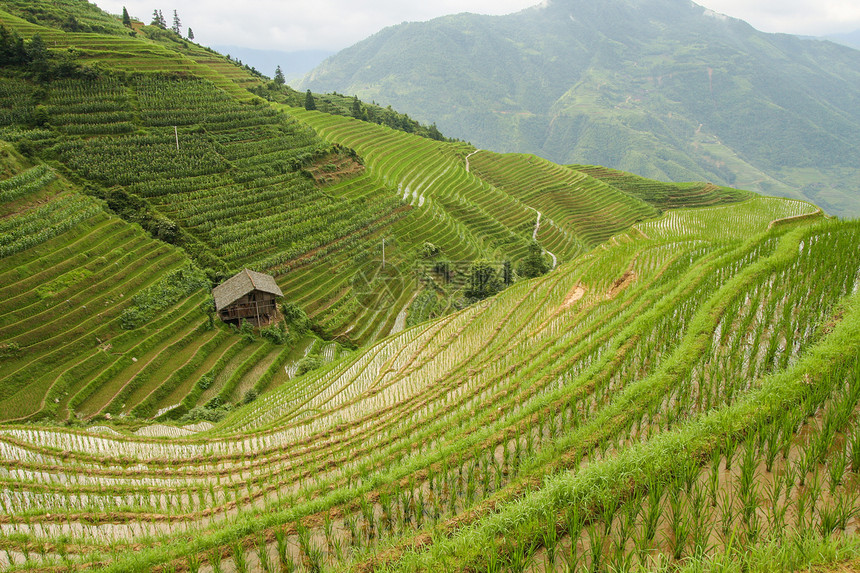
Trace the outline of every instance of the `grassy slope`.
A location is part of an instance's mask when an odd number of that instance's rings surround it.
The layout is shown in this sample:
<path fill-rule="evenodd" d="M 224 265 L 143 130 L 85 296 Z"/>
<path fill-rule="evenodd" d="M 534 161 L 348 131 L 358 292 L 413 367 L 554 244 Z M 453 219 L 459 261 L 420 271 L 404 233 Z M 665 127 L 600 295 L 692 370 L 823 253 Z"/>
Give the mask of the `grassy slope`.
<path fill-rule="evenodd" d="M 502 260 L 521 255 L 533 230 L 533 207 L 467 174 L 463 157 L 470 149 L 458 144 L 439 143 L 383 128 L 332 116 L 292 113 L 329 124 L 320 131 L 333 142 L 357 147 L 370 169 L 327 184 L 325 191 L 313 187 L 296 169 L 303 166 L 316 177 L 327 175 L 326 167 L 341 160 L 306 128 L 257 104 L 245 105 L 235 102 L 236 82 L 245 86 L 252 78 L 235 74 L 239 68 L 167 33 L 157 42 L 116 27 L 108 34 L 67 32 L 35 24 L 4 12 L 2 21 L 26 37 L 38 32 L 55 48 L 73 48 L 81 62 L 100 61 L 102 66 L 137 72 L 154 69 L 184 71 L 211 81 L 147 75 L 124 77 L 105 74 L 95 80 L 64 79 L 53 82 L 38 95 L 33 83 L 14 77 L 5 78 L 7 100 L 25 94 L 17 114 L 9 117 L 16 139 L 31 139 L 76 176 L 106 186 L 122 186 L 189 233 L 204 249 L 205 261 L 222 261 L 228 270 L 250 265 L 276 273 L 288 297 L 299 302 L 326 333 L 347 335 L 356 342 L 372 341 L 396 330 L 397 317 L 409 306 L 416 286 L 410 275 L 416 252 L 424 242 L 434 242 L 450 260 L 467 260 L 482 256 Z M 190 368 L 206 359 L 190 356 L 192 349 L 210 347 L 182 342 L 192 324 L 165 323 L 174 338 L 149 338 L 139 362 L 109 365 L 105 357 L 89 357 L 82 342 L 67 350 L 69 361 L 42 363 L 39 370 L 17 368 L 16 380 L 37 398 L 74 377 L 72 389 L 61 389 L 56 408 L 46 408 L 41 399 L 30 402 L 28 412 L 12 412 L 19 399 L 9 400 L 9 418 L 49 411 L 64 419 L 76 410 L 91 416 L 103 411 L 128 411 L 156 388 L 167 396 L 175 386 L 190 391 L 191 379 L 178 380 L 158 356 L 163 349 L 185 349 L 170 364 Z M 401 270 L 397 282 L 371 286 L 386 296 L 373 296 L 371 306 L 351 295 L 352 276 L 379 262 L 381 241 L 386 240 L 388 264 Z M 25 131 L 37 96 L 50 115 L 50 131 Z M 281 233 L 309 214 L 334 213 L 309 220 L 300 243 Z M 564 231 L 559 256 L 566 260 L 582 250 L 578 239 L 564 239 Z M 174 154 L 171 126 L 179 127 L 182 147 Z M 145 411 L 176 405 L 150 398 Z M 132 247 L 152 252 L 152 246 L 138 237 Z M 114 255 L 116 264 L 125 264 L 134 254 Z M 208 63 L 188 63 L 195 57 L 209 58 Z M 141 286 L 146 273 L 134 266 Z M 106 341 L 117 333 L 105 331 L 99 340 Z M 168 252 L 161 248 L 146 256 L 157 257 Z M 47 321 L 42 330 L 64 326 Z M 111 317 L 117 317 L 123 307 L 113 306 Z M 105 285 L 93 277 L 88 284 Z M 176 267 L 168 259 L 164 270 Z M 83 293 L 73 300 L 85 302 Z"/>
<path fill-rule="evenodd" d="M 134 72 L 154 71 L 188 73 L 211 81 L 238 99 L 250 99 L 251 95 L 243 88 L 250 87 L 256 80 L 247 72 L 237 71 L 237 66 L 226 59 L 173 35 L 151 32 L 162 41 L 151 40 L 142 35 L 134 37 L 96 33 L 71 32 L 32 23 L 7 11 L 0 10 L 0 22 L 9 29 L 13 29 L 27 39 L 37 32 L 52 49 L 73 49 L 75 55 L 81 62 Z"/>
<path fill-rule="evenodd" d="M 622 191 L 649 203 L 658 209 L 703 207 L 718 204 L 744 200 L 751 196 L 751 192 L 704 183 L 673 184 L 644 178 L 626 172 L 599 166 L 571 165 L 571 169 L 594 177 Z"/>
<path fill-rule="evenodd" d="M 28 237 L 26 247 L 0 260 L 3 280 L 0 331 L 5 344 L 16 344 L 21 350 L 3 361 L 3 391 L 0 414 L 5 420 L 39 415 L 67 417 L 68 401 L 90 380 L 113 370 L 119 379 L 137 364 L 130 359 L 154 344 L 168 344 L 180 329 L 202 327 L 206 318 L 197 306 L 202 299 L 202 292 L 167 309 L 173 319 L 155 321 L 143 328 L 125 332 L 121 327 L 121 314 L 144 288 L 159 282 L 166 274 L 191 263 L 184 254 L 147 236 L 142 230 L 106 213 L 98 202 L 83 195 L 62 177 L 28 189 L 27 193 L 2 205 L 8 215 L 3 219 L 4 233 L 13 246 L 18 236 Z M 10 173 L 3 183 L 11 183 L 44 166 L 27 167 L 20 157 L 9 151 L 4 166 L 23 170 L 18 174 Z M 35 216 L 42 231 L 33 233 L 27 223 Z M 50 217 L 49 209 L 69 204 Z M 104 387 L 112 387 L 111 377 L 107 375 Z M 172 316 L 173 308 L 181 313 Z M 166 326 L 176 318 L 175 325 Z"/>
<path fill-rule="evenodd" d="M 860 316 L 856 295 L 860 264 L 859 225 L 826 221 L 815 207 L 803 202 L 741 197 L 735 191 L 651 182 L 591 167 L 589 176 L 525 156 L 478 153 L 463 144 L 441 144 L 338 117 L 287 108 L 328 140 L 357 150 L 367 169 L 322 188 L 297 183 L 292 172 L 268 172 L 271 189 L 257 183 L 266 170 L 318 144 L 300 125 L 269 110 L 235 103 L 210 83 L 149 76 L 88 84 L 58 83 L 45 96 L 55 120 L 46 146 L 73 172 L 145 197 L 220 258 L 233 261 L 274 260 L 262 241 L 229 242 L 230 225 L 247 235 L 268 192 L 275 219 L 290 191 L 316 197 L 313 212 L 337 204 L 364 205 L 392 195 L 412 208 L 356 241 L 314 257 L 282 258 L 272 265 L 291 265 L 281 284 L 331 324 L 358 323 L 371 345 L 340 357 L 318 343 L 284 350 L 204 327 L 201 291 L 182 297 L 142 328 L 125 331 L 118 326 L 131 297 L 189 262 L 186 255 L 112 215 L 49 167 L 30 163 L 5 144 L 0 185 L 0 326 L 4 356 L 0 407 L 7 418 L 46 414 L 154 412 L 184 399 L 186 408 L 217 397 L 236 400 L 248 389 L 275 388 L 201 435 L 157 439 L 119 433 L 7 424 L 0 431 L 3 523 L 16 523 L 16 534 L 0 535 L 0 566 L 39 569 L 78 567 L 116 571 L 147 571 L 164 564 L 184 570 L 200 560 L 261 569 L 265 558 L 362 571 L 384 564 L 398 570 L 523 568 L 545 562 L 555 550 L 592 567 L 600 557 L 648 567 L 673 557 L 703 559 L 700 548 L 731 554 L 732 543 L 753 546 L 764 537 L 785 544 L 779 519 L 805 537 L 857 526 L 858 428 Z M 537 210 L 545 216 L 537 237 L 566 258 L 555 271 L 447 316 L 384 336 L 410 294 L 406 285 L 385 316 L 342 303 L 351 254 L 387 237 L 389 264 L 414 260 L 414 250 L 429 238 L 452 257 L 498 257 L 525 247 L 534 232 Z M 122 182 L 122 148 L 129 143 L 188 172 L 168 180 L 136 158 L 137 180 Z M 193 218 L 210 209 L 235 209 L 234 195 L 255 206 L 220 227 Z M 208 114 L 204 131 L 188 104 L 168 105 L 158 94 L 183 93 Z M 302 353 L 318 354 L 330 363 L 304 376 L 294 377 Z M 768 501 L 771 471 L 795 491 L 776 504 Z M 100 161 L 85 162 L 74 133 L 84 130 Z M 321 172 L 344 156 L 326 145 L 312 169 Z M 78 93 L 100 109 L 98 119 L 76 108 Z M 654 514 L 659 536 L 636 538 Z M 181 151 L 174 156 L 171 128 L 182 125 Z M 717 206 L 660 211 L 715 202 Z M 205 392 L 195 381 L 212 380 Z"/>
<path fill-rule="evenodd" d="M 612 519 L 611 541 L 628 508 L 648 508 L 648 490 L 660 484 L 663 508 L 677 502 L 688 513 L 695 503 L 684 484 L 691 471 L 701 472 L 701 488 L 706 488 L 712 458 L 722 465 L 728 447 L 763 460 L 767 449 L 750 436 L 771 436 L 771 422 L 800 453 L 815 448 L 822 431 L 793 435 L 799 421 L 819 410 L 808 422 L 820 429 L 833 411 L 849 411 L 834 428 L 851 439 L 858 386 L 851 378 L 860 343 L 854 286 L 859 268 L 857 224 L 822 222 L 820 215 L 773 225 L 773 205 L 748 201 L 737 205 L 689 211 L 690 226 L 659 238 L 627 235 L 538 279 L 514 286 L 488 303 L 412 328 L 334 363 L 298 384 L 286 384 L 237 412 L 205 436 L 168 442 L 117 437 L 94 440 L 55 430 L 38 434 L 10 427 L 2 440 L 55 458 L 52 448 L 70 450 L 70 463 L 104 468 L 115 452 L 141 463 L 134 476 L 119 467 L 107 471 L 131 501 L 113 502 L 88 489 L 86 502 L 136 522 L 136 511 L 162 515 L 167 510 L 146 499 L 137 475 L 161 482 L 165 455 L 173 468 L 188 468 L 178 489 L 167 481 L 156 487 L 176 499 L 169 512 L 183 514 L 172 535 L 137 555 L 88 555 L 111 570 L 142 570 L 168 558 L 183 566 L 190 553 L 209 561 L 212 547 L 222 546 L 228 562 L 240 556 L 257 564 L 260 534 L 276 549 L 275 532 L 301 536 L 297 520 L 314 532 L 324 561 L 336 564 L 334 549 L 325 547 L 324 515 L 330 515 L 337 532 L 350 529 L 341 516 L 357 521 L 357 536 L 340 538 L 363 549 L 337 566 L 359 570 L 383 560 L 402 570 L 432 570 L 446 554 L 449 568 L 491 567 L 490 556 L 512 562 L 521 543 L 533 548 L 523 558 L 543 560 L 531 553 L 551 542 L 541 534 L 552 517 L 562 538 L 569 533 L 570 510 L 577 507 L 584 522 L 602 519 L 599 499 L 630 500 Z M 211 520 L 206 506 L 227 512 L 223 495 L 241 505 L 239 520 L 226 523 Z M 716 219 L 734 229 L 746 224 L 747 241 L 694 230 L 714 227 Z M 843 454 L 839 447 L 826 447 L 815 475 L 827 476 Z M 420 507 L 424 516 L 370 522 L 368 506 L 378 515 Z M 847 494 L 857 478 L 849 462 L 834 489 L 834 496 Z M 738 543 L 751 543 L 749 527 L 739 517 L 728 530 Z M 673 553 L 671 538 L 656 537 L 646 555 Z M 69 492 L 58 486 L 59 498 L 40 511 L 62 512 Z M 827 495 L 815 502 L 812 525 L 828 511 Z M 734 473 L 721 488 L 743 487 L 743 473 Z M 207 492 L 206 475 L 216 471 L 222 484 Z M 759 484 L 762 526 L 771 519 Z M 192 542 L 181 532 L 186 526 L 200 527 Z M 588 536 L 583 532 L 582 559 L 590 560 Z M 116 525 L 120 545 L 128 542 L 125 525 Z M 297 539 L 289 558 L 300 559 L 303 552 Z M 680 555 L 693 555 L 693 542 L 678 549 Z M 235 539 L 246 539 L 246 549 L 236 549 Z"/>

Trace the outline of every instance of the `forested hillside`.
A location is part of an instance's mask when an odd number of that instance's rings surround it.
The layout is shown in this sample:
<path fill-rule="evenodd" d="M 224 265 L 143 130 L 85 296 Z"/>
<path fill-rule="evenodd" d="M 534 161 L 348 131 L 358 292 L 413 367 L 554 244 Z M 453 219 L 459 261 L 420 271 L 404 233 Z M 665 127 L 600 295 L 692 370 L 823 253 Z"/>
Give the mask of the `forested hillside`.
<path fill-rule="evenodd" d="M 435 121 L 444 133 L 496 151 L 535 153 L 557 163 L 599 164 L 663 181 L 701 181 L 810 200 L 836 215 L 860 215 L 860 193 L 857 189 L 860 141 L 860 52 L 828 42 L 759 32 L 742 21 L 726 17 L 684 0 L 613 0 L 598 3 L 581 0 L 551 0 L 509 16 L 458 15 L 390 27 L 328 59 L 302 81 L 301 89 L 342 92 L 391 105 L 424 121 Z"/>
<path fill-rule="evenodd" d="M 851 568 L 860 558 L 860 417 L 860 224 L 830 218 L 811 202 L 762 196 L 712 183 L 668 183 L 597 165 L 558 165 L 534 155 L 498 153 L 439 137 L 393 110 L 386 116 L 398 129 L 373 121 L 386 111 L 343 95 L 300 94 L 161 28 L 123 23 L 79 0 L 1 4 L 0 100 L 0 570 L 45 572 L 454 571 L 770 570 L 818 563 Z M 274 324 L 223 323 L 215 313 L 211 288 L 242 268 L 271 274 L 284 295 Z"/>

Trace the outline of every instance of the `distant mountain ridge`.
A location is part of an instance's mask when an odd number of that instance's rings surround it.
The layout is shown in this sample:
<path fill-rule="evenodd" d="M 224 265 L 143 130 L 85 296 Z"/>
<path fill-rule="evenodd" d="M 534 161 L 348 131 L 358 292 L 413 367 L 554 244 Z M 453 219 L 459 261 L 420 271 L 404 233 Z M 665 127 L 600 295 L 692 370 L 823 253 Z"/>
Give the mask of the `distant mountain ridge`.
<path fill-rule="evenodd" d="M 837 34 L 832 34 L 825 37 L 828 40 L 838 43 L 860 50 L 860 30 L 856 30 L 852 32 Z"/>
<path fill-rule="evenodd" d="M 457 15 L 390 27 L 326 60 L 302 81 L 300 89 L 333 90 L 394 106 L 421 120 L 434 122 L 447 134 L 496 151 L 532 152 L 559 163 L 601 164 L 663 180 L 705 180 L 782 195 L 808 198 L 836 215 L 860 215 L 860 194 L 855 183 L 860 177 L 860 52 L 840 45 L 760 32 L 741 20 L 727 17 L 685 0 L 610 0 L 598 4 L 577 0 L 551 0 L 508 16 Z"/>

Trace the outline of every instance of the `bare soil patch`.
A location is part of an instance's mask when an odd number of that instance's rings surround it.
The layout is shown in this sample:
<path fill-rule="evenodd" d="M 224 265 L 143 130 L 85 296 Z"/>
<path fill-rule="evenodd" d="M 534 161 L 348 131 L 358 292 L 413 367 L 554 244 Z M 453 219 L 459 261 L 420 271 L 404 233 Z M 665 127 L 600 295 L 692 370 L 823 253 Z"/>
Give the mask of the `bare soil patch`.
<path fill-rule="evenodd" d="M 323 157 L 304 169 L 314 180 L 318 186 L 322 187 L 342 181 L 356 176 L 364 171 L 364 166 L 355 158 L 347 154 L 333 153 Z"/>
<path fill-rule="evenodd" d="M 621 278 L 616 279 L 606 295 L 607 300 L 615 298 L 619 293 L 625 289 L 637 279 L 637 275 L 633 270 L 628 270 Z"/>
<path fill-rule="evenodd" d="M 583 297 L 586 291 L 585 287 L 581 283 L 577 283 L 577 284 L 566 296 L 561 306 L 561 309 L 565 309 L 569 308 Z"/>

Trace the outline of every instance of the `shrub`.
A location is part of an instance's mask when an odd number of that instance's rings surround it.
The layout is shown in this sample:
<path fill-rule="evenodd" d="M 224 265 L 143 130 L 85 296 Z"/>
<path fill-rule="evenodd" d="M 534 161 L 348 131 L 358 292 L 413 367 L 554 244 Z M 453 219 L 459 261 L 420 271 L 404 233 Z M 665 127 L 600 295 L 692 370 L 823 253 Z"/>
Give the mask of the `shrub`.
<path fill-rule="evenodd" d="M 242 320 L 239 330 L 240 334 L 247 340 L 250 342 L 255 340 L 255 334 L 253 325 L 249 321 Z"/>
<path fill-rule="evenodd" d="M 9 342 L 7 343 L 0 344 L 0 360 L 4 359 L 17 357 L 21 353 L 21 348 L 19 344 L 14 342 Z"/>
<path fill-rule="evenodd" d="M 291 329 L 300 334 L 305 332 L 310 328 L 310 323 L 305 311 L 293 302 L 286 302 L 281 304 L 281 312 L 287 324 Z"/>
<path fill-rule="evenodd" d="M 209 287 L 209 283 L 204 273 L 192 263 L 185 267 L 172 272 L 162 279 L 134 296 L 130 307 L 124 310 L 121 316 L 121 324 L 124 329 L 130 330 L 141 326 L 153 317 L 158 312 L 169 307 L 198 290 Z"/>
<path fill-rule="evenodd" d="M 263 338 L 274 344 L 279 344 L 277 345 L 285 344 L 289 338 L 289 337 L 283 322 L 260 329 L 260 334 Z"/>
<path fill-rule="evenodd" d="M 321 359 L 317 356 L 310 355 L 303 358 L 299 361 L 297 368 L 296 375 L 301 375 L 315 369 L 320 367 L 322 363 Z"/>
<path fill-rule="evenodd" d="M 213 375 L 211 373 L 207 373 L 202 376 L 197 383 L 200 388 L 204 390 L 208 389 L 211 385 L 214 379 Z"/>
<path fill-rule="evenodd" d="M 200 421 L 207 421 L 216 423 L 224 418 L 232 409 L 231 404 L 222 404 L 212 408 L 201 406 L 197 406 L 192 409 L 186 414 L 180 418 L 179 423 L 188 423 Z"/>

